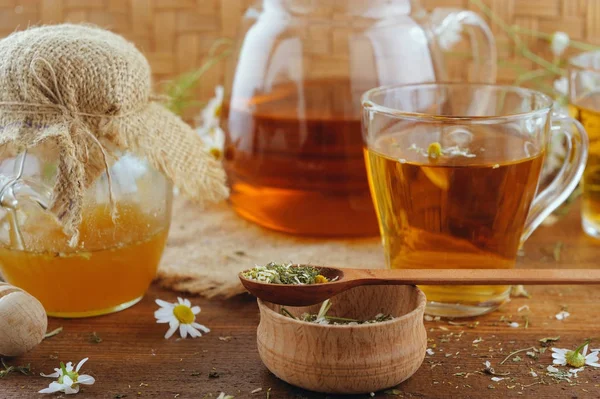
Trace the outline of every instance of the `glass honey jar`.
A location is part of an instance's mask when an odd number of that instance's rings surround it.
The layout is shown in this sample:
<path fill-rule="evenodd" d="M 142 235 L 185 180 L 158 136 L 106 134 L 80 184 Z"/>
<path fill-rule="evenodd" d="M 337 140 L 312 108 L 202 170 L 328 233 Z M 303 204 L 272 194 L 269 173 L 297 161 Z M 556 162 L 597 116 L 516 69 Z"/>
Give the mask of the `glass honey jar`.
<path fill-rule="evenodd" d="M 53 213 L 48 211 L 57 171 L 57 160 L 52 147 L 43 145 L 14 156 L 0 153 L 0 273 L 6 281 L 25 290 L 40 300 L 49 315 L 57 317 L 87 317 L 119 311 L 133 305 L 142 298 L 155 276 L 166 241 L 171 218 L 172 185 L 162 174 L 150 167 L 146 161 L 129 153 L 122 154 L 85 191 L 78 243 L 74 245 Z"/>

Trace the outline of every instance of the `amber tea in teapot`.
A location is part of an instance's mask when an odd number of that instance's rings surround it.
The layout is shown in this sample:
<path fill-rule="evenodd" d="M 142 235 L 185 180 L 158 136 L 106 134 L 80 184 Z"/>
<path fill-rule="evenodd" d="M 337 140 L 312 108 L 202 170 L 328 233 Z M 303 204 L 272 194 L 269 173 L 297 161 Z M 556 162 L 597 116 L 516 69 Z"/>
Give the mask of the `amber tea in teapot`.
<path fill-rule="evenodd" d="M 361 123 L 359 117 L 354 114 L 348 100 L 351 96 L 349 82 L 337 81 L 314 81 L 304 83 L 300 91 L 291 85 L 282 85 L 275 88 L 267 95 L 253 98 L 250 105 L 255 110 L 252 114 L 232 108 L 224 110 L 228 114 L 231 142 L 226 152 L 227 168 L 232 189 L 231 200 L 234 207 L 245 216 L 271 228 L 299 234 L 320 235 L 325 228 L 328 235 L 351 235 L 376 234 L 378 229 L 367 180 L 362 150 Z M 297 114 L 298 93 L 302 93 L 307 106 L 301 117 Z"/>

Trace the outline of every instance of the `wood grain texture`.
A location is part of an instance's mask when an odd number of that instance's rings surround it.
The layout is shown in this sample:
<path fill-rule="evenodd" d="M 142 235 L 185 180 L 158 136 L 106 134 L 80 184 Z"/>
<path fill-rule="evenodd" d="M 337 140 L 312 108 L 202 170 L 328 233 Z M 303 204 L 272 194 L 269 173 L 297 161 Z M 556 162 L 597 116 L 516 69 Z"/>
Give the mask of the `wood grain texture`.
<path fill-rule="evenodd" d="M 395 386 L 412 376 L 422 363 L 425 355 L 427 340 L 423 317 L 426 301 L 424 294 L 414 286 L 383 286 L 379 287 L 357 287 L 331 298 L 332 306 L 328 315 L 363 320 L 371 319 L 380 313 L 392 315 L 397 318 L 388 322 L 351 326 L 333 326 L 302 322 L 280 314 L 281 306 L 259 301 L 261 318 L 257 333 L 257 345 L 260 356 L 267 368 L 281 379 L 293 385 L 319 392 L 348 394 L 355 393 L 366 394 Z M 320 305 L 308 307 L 286 308 L 298 318 L 304 313 L 318 313 Z"/>
<path fill-rule="evenodd" d="M 0 4 L 0 37 L 31 25 L 71 22 L 91 22 L 120 33 L 137 44 L 150 60 L 156 82 L 162 81 L 200 66 L 205 61 L 211 45 L 217 38 L 237 38 L 240 30 L 241 21 L 247 7 L 260 0 L 27 0 L 2 0 Z M 559 30 L 566 31 L 572 38 L 600 45 L 600 2 L 596 0 L 483 0 L 491 9 L 508 23 L 549 33 Z M 319 28 L 315 27 L 311 33 L 314 37 L 314 65 L 320 65 L 319 52 L 332 52 L 344 57 L 348 47 L 337 36 L 342 32 L 334 30 L 330 37 L 319 36 Z M 203 100 L 213 96 L 214 86 L 223 81 L 225 68 L 217 67 L 210 71 L 198 89 L 197 96 Z M 500 58 L 506 61 L 514 60 L 514 46 L 502 31 L 494 26 L 493 31 L 497 36 Z M 451 7 L 477 10 L 466 0 L 421 0 L 422 4 L 430 10 L 436 7 Z M 529 44 L 534 52 L 547 54 L 549 50 L 548 42 L 531 37 L 524 37 L 525 41 Z M 515 69 L 504 66 L 499 72 L 499 80 L 508 81 L 515 79 Z M 470 69 L 459 63 L 451 73 L 458 76 L 466 75 Z M 523 68 L 530 69 L 533 64 L 529 61 L 517 60 Z M 343 17 L 334 13 L 330 17 L 338 20 Z"/>
<path fill-rule="evenodd" d="M 195 340 L 164 340 L 165 326 L 156 324 L 152 313 L 159 307 L 152 302 L 157 298 L 174 301 L 179 294 L 161 289 L 155 285 L 140 304 L 116 314 L 83 320 L 50 319 L 49 330 L 64 326 L 62 333 L 43 342 L 31 352 L 21 357 L 7 360 L 9 364 L 32 364 L 34 376 L 11 375 L 0 380 L 0 398 L 25 399 L 38 397 L 36 391 L 47 386 L 50 380 L 38 376 L 39 372 L 50 373 L 59 361 L 77 361 L 85 357 L 91 357 L 83 370 L 98 379 L 95 385 L 84 388 L 78 398 L 114 398 L 119 394 L 132 398 L 166 398 L 197 399 L 211 393 L 213 399 L 223 390 L 239 398 L 266 398 L 266 389 L 271 388 L 270 399 L 285 399 L 366 398 L 365 395 L 344 397 L 313 393 L 289 385 L 273 376 L 262 363 L 257 352 L 256 337 L 259 315 L 255 300 L 245 294 L 229 300 L 209 300 L 191 297 L 193 303 L 203 307 L 198 320 L 212 329 L 210 333 Z M 400 394 L 395 396 L 378 393 L 376 398 L 536 398 L 553 399 L 562 398 L 597 399 L 600 391 L 600 370 L 586 369 L 572 385 L 567 382 L 557 383 L 545 375 L 545 368 L 552 362 L 549 351 L 539 355 L 538 361 L 529 357 L 523 352 L 518 354 L 522 360 L 515 362 L 511 357 L 501 366 L 508 353 L 533 346 L 540 349 L 540 337 L 561 336 L 556 346 L 563 348 L 573 348 L 600 331 L 600 286 L 533 286 L 527 288 L 533 298 L 515 298 L 496 312 L 466 321 L 469 325 L 453 325 L 445 321 L 425 322 L 430 347 L 434 352 L 433 356 L 427 355 L 422 367 L 413 376 L 398 387 Z M 525 255 L 520 258 L 520 267 L 599 268 L 600 242 L 586 236 L 581 230 L 578 209 L 574 208 L 567 217 L 550 227 L 540 227 L 525 245 Z M 509 378 L 499 382 L 490 381 L 491 376 L 482 374 L 484 361 L 490 361 L 497 372 L 510 373 Z M 560 322 L 554 315 L 566 307 L 572 315 Z M 90 341 L 92 331 L 104 340 L 98 345 Z M 213 366 L 220 378 L 208 378 Z M 520 323 L 518 328 L 510 328 L 508 320 Z M 555 253 L 556 243 L 562 243 L 562 251 Z M 544 379 L 532 377 L 529 370 L 534 371 Z M 262 387 L 263 391 L 255 395 L 249 392 Z M 218 337 L 232 337 L 223 342 Z M 525 329 L 525 315 L 529 325 Z"/>

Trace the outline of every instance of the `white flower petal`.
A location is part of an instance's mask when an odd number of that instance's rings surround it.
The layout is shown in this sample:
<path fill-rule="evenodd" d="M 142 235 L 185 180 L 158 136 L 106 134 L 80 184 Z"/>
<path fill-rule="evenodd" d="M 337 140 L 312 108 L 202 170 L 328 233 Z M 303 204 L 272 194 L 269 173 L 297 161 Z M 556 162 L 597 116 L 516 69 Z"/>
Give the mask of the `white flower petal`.
<path fill-rule="evenodd" d="M 181 324 L 179 327 L 180 336 L 184 339 L 187 337 L 187 325 L 185 324 Z"/>
<path fill-rule="evenodd" d="M 210 329 L 203 325 L 195 322 L 191 324 L 191 326 L 202 331 L 206 333 L 209 333 L 210 331 Z"/>
<path fill-rule="evenodd" d="M 57 382 L 53 382 L 51 383 L 50 383 L 49 387 L 38 391 L 38 393 L 47 394 L 63 391 L 63 385 Z"/>
<path fill-rule="evenodd" d="M 564 359 L 566 358 L 565 354 L 561 353 L 552 353 L 552 358 L 557 359 Z"/>
<path fill-rule="evenodd" d="M 175 307 L 175 305 L 173 304 L 160 299 L 156 299 L 155 302 L 156 303 L 163 308 L 171 309 Z"/>
<path fill-rule="evenodd" d="M 95 378 L 89 375 L 80 375 L 78 378 L 77 382 L 78 384 L 91 385 L 95 383 Z"/>
<path fill-rule="evenodd" d="M 188 299 L 184 299 L 183 304 L 191 308 L 191 303 Z"/>
<path fill-rule="evenodd" d="M 500 377 L 493 376 L 495 377 L 491 377 L 491 380 L 495 382 L 498 382 L 504 380 L 504 378 Z"/>
<path fill-rule="evenodd" d="M 563 359 L 555 359 L 553 360 L 553 364 L 560 365 L 562 365 L 563 366 L 567 364 L 566 359 L 562 358 Z"/>
<path fill-rule="evenodd" d="M 551 348 L 552 353 L 553 352 L 560 353 L 564 355 L 565 354 L 569 351 L 568 349 L 554 348 L 555 347 Z"/>
<path fill-rule="evenodd" d="M 166 339 L 168 339 L 173 336 L 174 332 L 175 333 L 179 326 L 178 324 L 174 325 L 171 325 L 167 332 L 166 333 L 164 337 Z"/>
<path fill-rule="evenodd" d="M 73 364 L 72 362 L 68 362 L 65 367 L 67 372 L 72 372 L 73 370 Z"/>
<path fill-rule="evenodd" d="M 72 386 L 73 384 L 73 380 L 67 375 L 66 374 L 63 378 L 63 385 L 68 386 Z"/>
<path fill-rule="evenodd" d="M 600 368 L 600 363 L 596 362 L 589 362 L 591 363 L 586 362 L 586 365 L 593 366 L 591 367 L 596 367 Z"/>
<path fill-rule="evenodd" d="M 177 298 L 179 304 L 184 304 L 184 300 L 180 297 Z"/>
<path fill-rule="evenodd" d="M 599 352 L 591 352 L 591 353 L 586 356 L 585 355 L 586 360 L 590 360 L 590 361 L 594 362 L 599 360 L 599 356 L 600 356 Z"/>
<path fill-rule="evenodd" d="M 65 391 L 64 389 L 65 394 L 69 395 L 70 394 L 76 394 L 78 393 L 80 388 L 79 385 L 74 385 L 76 386 L 65 386 Z"/>
<path fill-rule="evenodd" d="M 201 312 L 201 308 L 199 306 L 195 306 L 191 308 L 192 313 L 195 315 L 199 314 Z"/>
<path fill-rule="evenodd" d="M 573 369 L 569 369 L 569 372 L 575 375 L 575 377 L 577 377 L 577 373 L 578 373 L 584 370 L 585 368 L 583 367 L 579 367 L 581 368 Z"/>
<path fill-rule="evenodd" d="M 558 370 L 557 368 L 550 365 L 550 366 L 547 367 L 547 371 L 552 373 L 556 373 L 559 372 L 559 368 Z"/>
<path fill-rule="evenodd" d="M 190 325 L 187 325 L 187 329 L 191 337 L 194 338 L 201 337 L 202 335 L 199 331 Z"/>
<path fill-rule="evenodd" d="M 160 319 L 166 319 L 173 318 L 174 316 L 173 310 L 169 310 L 165 309 L 164 310 L 160 310 L 155 312 L 154 315 L 157 320 Z"/>
<path fill-rule="evenodd" d="M 561 311 L 555 315 L 555 318 L 558 320 L 564 320 L 570 316 L 570 313 L 565 311 Z"/>
<path fill-rule="evenodd" d="M 81 360 L 78 364 L 76 368 L 76 372 L 80 372 L 79 371 L 84 364 L 89 360 L 89 358 L 85 358 Z"/>

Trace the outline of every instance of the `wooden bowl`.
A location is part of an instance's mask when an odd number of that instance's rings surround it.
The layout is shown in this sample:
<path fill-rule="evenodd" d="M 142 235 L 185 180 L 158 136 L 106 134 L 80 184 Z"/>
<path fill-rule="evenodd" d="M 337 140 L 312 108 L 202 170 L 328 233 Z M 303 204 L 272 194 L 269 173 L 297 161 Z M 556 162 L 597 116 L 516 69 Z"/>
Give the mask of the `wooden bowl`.
<path fill-rule="evenodd" d="M 392 321 L 359 325 L 323 325 L 296 320 L 279 313 L 282 306 L 258 300 L 261 318 L 257 334 L 258 351 L 262 360 L 268 369 L 279 378 L 293 385 L 309 390 L 328 393 L 350 394 L 369 393 L 395 386 L 412 376 L 421 365 L 425 355 L 427 340 L 423 317 L 426 301 L 425 295 L 415 286 L 362 286 L 351 289 L 332 298 L 332 306 L 328 315 L 366 320 L 380 313 L 396 316 Z M 306 312 L 317 313 L 320 305 L 306 307 L 285 307 L 296 317 Z"/>

